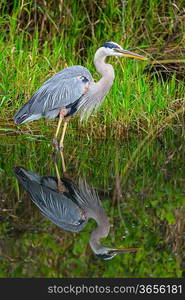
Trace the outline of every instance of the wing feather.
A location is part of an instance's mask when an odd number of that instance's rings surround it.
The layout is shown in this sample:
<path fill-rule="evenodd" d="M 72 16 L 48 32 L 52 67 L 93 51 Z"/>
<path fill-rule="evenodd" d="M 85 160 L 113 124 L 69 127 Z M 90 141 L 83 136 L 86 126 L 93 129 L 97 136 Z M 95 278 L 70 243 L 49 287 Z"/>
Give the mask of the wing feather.
<path fill-rule="evenodd" d="M 31 103 L 30 110 L 32 111 L 36 111 L 43 114 L 43 104 L 45 112 L 59 108 L 65 107 L 71 103 L 72 103 L 79 99 L 84 93 L 84 85 L 85 85 L 84 81 L 80 78 L 81 76 L 86 77 L 88 81 L 92 81 L 92 77 L 90 73 L 86 68 L 79 66 L 74 66 L 63 70 L 57 73 L 42 85 L 40 89 L 34 94 L 30 100 L 30 105 Z"/>
<path fill-rule="evenodd" d="M 85 92 L 85 86 L 87 82 L 93 81 L 91 74 L 87 69 L 81 66 L 73 66 L 63 70 L 59 72 L 54 75 L 41 86 L 34 94 L 28 102 L 24 104 L 22 108 L 15 114 L 14 119 L 17 123 L 22 123 L 38 119 L 41 117 L 51 118 L 55 118 L 59 113 L 60 109 L 70 105 L 80 99 Z"/>

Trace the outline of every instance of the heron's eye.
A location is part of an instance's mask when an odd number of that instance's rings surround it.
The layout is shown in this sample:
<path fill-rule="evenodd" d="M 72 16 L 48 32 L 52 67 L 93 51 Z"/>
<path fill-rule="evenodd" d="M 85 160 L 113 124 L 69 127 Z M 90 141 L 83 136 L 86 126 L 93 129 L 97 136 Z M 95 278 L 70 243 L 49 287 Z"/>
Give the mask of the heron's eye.
<path fill-rule="evenodd" d="M 83 81 L 81 82 L 86 82 L 84 83 L 88 82 L 88 80 L 85 76 L 81 76 L 80 79 Z"/>

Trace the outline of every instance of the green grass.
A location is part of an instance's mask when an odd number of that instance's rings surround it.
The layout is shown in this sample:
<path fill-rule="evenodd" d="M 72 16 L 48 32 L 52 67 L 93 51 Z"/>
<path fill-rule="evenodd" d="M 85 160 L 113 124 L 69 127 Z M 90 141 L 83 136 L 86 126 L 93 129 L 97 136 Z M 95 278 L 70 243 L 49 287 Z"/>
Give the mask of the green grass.
<path fill-rule="evenodd" d="M 115 137 L 119 138 L 131 129 L 147 132 L 152 128 L 156 126 L 179 107 L 184 105 L 184 80 L 178 77 L 178 73 L 171 71 L 170 66 L 162 66 L 169 72 L 167 80 L 162 78 L 159 70 L 154 77 L 149 69 L 145 70 L 147 65 L 155 58 L 160 60 L 170 58 L 174 59 L 183 58 L 182 52 L 184 24 L 180 18 L 181 0 L 177 9 L 172 5 L 167 5 L 168 0 L 159 1 L 146 1 L 144 6 L 141 1 L 132 1 L 124 7 L 117 1 L 107 1 L 105 6 L 103 0 L 101 5 L 95 2 L 91 7 L 87 1 L 72 2 L 68 6 L 65 2 L 62 9 L 57 2 L 51 2 L 46 5 L 39 5 L 35 7 L 33 1 L 14 1 L 14 6 L 9 13 L 5 4 L 1 5 L 0 30 L 0 68 L 1 72 L 0 93 L 0 107 L 1 119 L 10 120 L 16 111 L 26 102 L 42 83 L 56 72 L 68 66 L 82 64 L 92 72 L 94 78 L 98 80 L 100 76 L 96 73 L 93 63 L 93 57 L 96 50 L 104 42 L 112 39 L 128 49 L 136 51 L 149 57 L 149 63 L 127 59 L 119 59 L 113 58 L 109 59 L 116 71 L 116 77 L 113 87 L 100 108 L 99 112 L 91 117 L 92 121 L 82 126 L 74 120 L 71 128 L 81 127 L 82 131 L 90 126 L 97 136 L 105 128 L 113 127 L 116 132 L 112 133 Z M 50 125 L 41 121 L 21 126 L 24 131 L 28 128 L 33 129 L 39 124 Z M 175 37 L 178 26 L 178 38 Z"/>

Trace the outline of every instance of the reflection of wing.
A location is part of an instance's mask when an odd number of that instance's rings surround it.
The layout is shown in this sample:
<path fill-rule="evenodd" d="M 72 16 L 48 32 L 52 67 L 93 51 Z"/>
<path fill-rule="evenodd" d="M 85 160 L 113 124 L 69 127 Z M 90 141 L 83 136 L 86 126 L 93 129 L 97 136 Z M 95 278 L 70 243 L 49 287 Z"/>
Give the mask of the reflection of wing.
<path fill-rule="evenodd" d="M 86 213 L 86 217 L 88 218 L 92 218 L 96 220 L 102 216 L 102 217 L 107 215 L 106 214 L 102 206 L 101 207 L 101 202 L 97 193 L 93 187 L 89 187 L 86 182 L 85 180 L 80 179 L 79 182 L 78 186 L 72 182 L 72 181 L 65 178 L 66 179 L 62 178 L 65 184 L 68 188 L 70 192 L 70 195 L 74 194 L 74 198 L 78 205 L 83 208 L 83 209 Z"/>
<path fill-rule="evenodd" d="M 16 176 L 19 181 L 28 193 L 33 201 L 39 208 L 44 215 L 50 219 L 53 223 L 62 228 L 66 230 L 73 231 L 81 231 L 87 223 L 87 218 L 85 217 L 85 213 L 78 204 L 74 196 L 74 191 L 72 196 L 68 189 L 64 192 L 59 192 L 57 186 L 56 181 L 54 177 L 44 177 L 42 178 L 32 172 L 25 169 L 21 167 L 16 167 L 14 170 Z"/>
<path fill-rule="evenodd" d="M 86 92 L 86 84 L 92 81 L 92 77 L 89 71 L 85 68 L 81 66 L 72 66 L 61 71 L 55 74 L 40 87 L 38 91 L 36 91 L 29 101 L 15 114 L 14 119 L 17 123 L 22 123 L 27 122 L 41 118 L 42 116 L 48 118 L 53 118 L 57 117 L 61 108 L 67 108 L 72 109 L 72 105 L 76 107 L 73 113 L 76 111 L 78 102 L 81 98 Z"/>

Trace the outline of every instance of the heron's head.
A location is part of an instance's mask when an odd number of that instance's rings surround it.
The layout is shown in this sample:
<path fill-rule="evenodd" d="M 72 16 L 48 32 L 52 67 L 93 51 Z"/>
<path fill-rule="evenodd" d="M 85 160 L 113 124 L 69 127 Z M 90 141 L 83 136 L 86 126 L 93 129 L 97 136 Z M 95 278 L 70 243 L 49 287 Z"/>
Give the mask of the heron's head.
<path fill-rule="evenodd" d="M 111 42 L 106 42 L 101 48 L 103 51 L 105 56 L 112 56 L 127 57 L 134 58 L 142 60 L 146 60 L 147 58 L 138 54 L 125 50 L 119 45 L 117 43 L 110 41 Z"/>
<path fill-rule="evenodd" d="M 99 257 L 105 260 L 107 260 L 111 259 L 115 256 L 119 254 L 125 253 L 128 252 L 135 252 L 139 249 L 137 248 L 119 248 L 119 249 L 107 247 L 102 246 L 95 254 Z"/>

